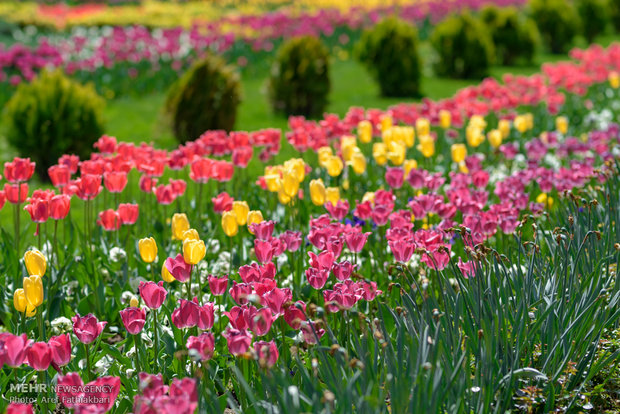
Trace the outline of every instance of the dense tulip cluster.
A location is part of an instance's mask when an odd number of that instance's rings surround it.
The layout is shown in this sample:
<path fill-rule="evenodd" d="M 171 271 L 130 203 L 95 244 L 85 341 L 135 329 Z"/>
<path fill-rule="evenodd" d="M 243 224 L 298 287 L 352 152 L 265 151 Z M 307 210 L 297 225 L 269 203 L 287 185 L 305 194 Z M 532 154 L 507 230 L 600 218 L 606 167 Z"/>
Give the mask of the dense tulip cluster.
<path fill-rule="evenodd" d="M 199 139 L 167 152 L 146 144 L 132 145 L 104 135 L 96 144 L 97 152 L 87 161 L 67 154 L 48 170 L 54 189 L 29 189 L 35 165 L 26 158 L 6 163 L 4 196 L 15 206 L 14 246 L 21 252 L 28 245 L 22 261 L 10 251 L 4 262 L 5 288 L 13 293 L 12 312 L 1 316 L 6 332 L 0 334 L 0 367 L 22 379 L 37 375 L 39 383 L 54 384 L 45 392 L 76 412 L 190 413 L 214 410 L 215 403 L 249 410 L 253 403 L 246 389 L 271 380 L 281 369 L 288 381 L 296 381 L 295 363 L 314 370 L 331 359 L 348 358 L 352 341 L 377 340 L 375 348 L 390 346 L 380 325 L 387 306 L 399 307 L 404 284 L 430 299 L 442 273 L 454 271 L 451 284 L 479 283 L 485 248 L 503 254 L 525 233 L 528 220 L 544 222 L 577 191 L 587 192 L 611 178 L 619 155 L 620 126 L 595 119 L 590 109 L 618 97 L 618 46 L 574 52 L 577 62 L 546 67 L 544 76 L 508 79 L 506 86 L 489 80 L 446 101 L 396 106 L 384 111 L 353 108 L 342 121 L 332 114 L 317 123 L 291 117 L 288 141 L 299 150 L 314 150 L 276 163 L 270 160 L 280 152 L 281 131 L 233 132 L 206 131 Z M 29 212 L 35 232 L 25 231 L 18 217 Z M 42 392 L 38 404 L 43 412 L 54 408 Z M 263 161 L 257 177 L 251 163 Z M 536 106 L 548 94 L 548 108 Z M 433 338 L 425 332 L 424 343 L 432 346 Z M 555 76 L 572 72 L 578 80 Z M 352 357 L 346 364 L 360 367 Z"/>

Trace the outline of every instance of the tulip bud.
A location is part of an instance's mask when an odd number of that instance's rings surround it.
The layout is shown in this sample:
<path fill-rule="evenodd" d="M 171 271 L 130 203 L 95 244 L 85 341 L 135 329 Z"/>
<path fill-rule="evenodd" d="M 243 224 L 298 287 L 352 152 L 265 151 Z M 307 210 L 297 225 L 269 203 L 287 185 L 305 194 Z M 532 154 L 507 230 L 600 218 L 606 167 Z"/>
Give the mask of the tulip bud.
<path fill-rule="evenodd" d="M 155 240 L 152 236 L 148 238 L 144 238 L 138 241 L 139 252 L 142 259 L 145 263 L 152 263 L 157 257 L 158 248 Z"/>
<path fill-rule="evenodd" d="M 28 250 L 24 255 L 24 261 L 29 275 L 33 275 L 44 276 L 46 269 L 46 259 L 40 251 L 36 250 Z"/>
<path fill-rule="evenodd" d="M 200 240 L 199 234 L 198 234 L 197 230 L 193 229 L 188 229 L 190 230 L 185 231 L 183 235 L 183 241 L 190 240 Z"/>
<path fill-rule="evenodd" d="M 24 277 L 23 281 L 24 291 L 25 296 L 28 306 L 33 306 L 31 307 L 36 308 L 42 304 L 44 299 L 44 293 L 42 281 L 41 277 L 37 275 L 33 275 L 28 277 Z"/>
<path fill-rule="evenodd" d="M 442 129 L 446 129 L 450 128 L 451 124 L 451 114 L 449 111 L 445 110 L 440 110 L 439 113 L 439 122 L 440 126 Z"/>
<path fill-rule="evenodd" d="M 163 264 L 161 274 L 162 280 L 163 280 L 168 283 L 171 283 L 175 281 L 176 280 L 173 275 L 169 272 L 167 268 L 164 263 L 164 266 Z"/>
<path fill-rule="evenodd" d="M 134 307 L 134 308 L 139 306 L 139 302 L 137 298 L 134 296 L 133 295 L 131 299 L 130 300 L 130 304 L 129 302 L 130 307 Z"/>
<path fill-rule="evenodd" d="M 430 133 L 430 123 L 428 119 L 424 118 L 418 118 L 416 121 L 416 128 L 417 134 L 418 136 L 429 135 Z"/>
<path fill-rule="evenodd" d="M 363 143 L 367 143 L 371 142 L 372 138 L 373 132 L 372 124 L 367 120 L 363 120 L 358 124 L 357 133 L 358 131 L 358 136 L 361 142 Z"/>
<path fill-rule="evenodd" d="M 467 149 L 465 145 L 460 143 L 456 143 L 451 146 L 451 153 L 453 162 L 458 163 L 460 163 L 464 161 L 467 155 Z"/>
<path fill-rule="evenodd" d="M 560 116 L 556 118 L 555 123 L 557 131 L 564 135 L 568 132 L 568 119 L 564 116 Z"/>
<path fill-rule="evenodd" d="M 221 224 L 225 234 L 229 237 L 235 236 L 238 232 L 238 223 L 237 218 L 234 211 L 227 211 L 222 215 Z M 247 212 L 246 214 L 246 221 L 247 219 Z"/>
<path fill-rule="evenodd" d="M 324 205 L 326 197 L 326 190 L 322 180 L 320 179 L 314 179 L 316 180 L 311 180 L 309 186 L 311 198 L 314 205 L 320 206 Z"/>
<path fill-rule="evenodd" d="M 247 216 L 249 211 L 249 207 L 247 202 L 243 201 L 234 201 L 233 203 L 232 210 L 235 214 L 237 224 L 240 226 L 245 225 L 247 221 Z"/>
<path fill-rule="evenodd" d="M 613 71 L 609 73 L 608 78 L 610 85 L 613 89 L 618 89 L 620 86 L 620 76 L 617 71 Z"/>
<path fill-rule="evenodd" d="M 498 128 L 502 134 L 502 138 L 504 139 L 508 137 L 510 133 L 511 124 L 509 120 L 505 119 L 501 119 L 498 123 Z"/>
<path fill-rule="evenodd" d="M 200 240 L 193 240 L 189 239 L 183 242 L 183 258 L 187 264 L 196 265 L 205 257 L 206 253 L 206 247 L 204 241 Z"/>
<path fill-rule="evenodd" d="M 261 211 L 257 210 L 253 210 L 248 213 L 247 222 L 248 230 L 253 234 L 252 230 L 250 228 L 252 224 L 256 224 L 260 223 L 265 220 L 264 219 L 262 214 Z"/>
<path fill-rule="evenodd" d="M 183 240 L 183 235 L 190 227 L 190 225 L 187 216 L 183 213 L 177 213 L 173 215 L 171 224 L 172 226 L 172 231 L 173 239 L 179 240 Z"/>
<path fill-rule="evenodd" d="M 26 299 L 24 289 L 17 289 L 14 293 L 14 306 L 17 311 L 21 313 L 26 312 L 26 316 L 29 317 L 33 316 L 36 312 L 36 308 L 29 305 Z"/>

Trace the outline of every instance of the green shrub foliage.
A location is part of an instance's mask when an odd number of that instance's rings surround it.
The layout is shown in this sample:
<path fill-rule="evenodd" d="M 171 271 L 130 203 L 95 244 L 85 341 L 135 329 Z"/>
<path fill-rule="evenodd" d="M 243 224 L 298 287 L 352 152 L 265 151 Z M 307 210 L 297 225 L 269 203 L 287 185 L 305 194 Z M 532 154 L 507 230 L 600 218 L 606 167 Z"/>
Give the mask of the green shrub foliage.
<path fill-rule="evenodd" d="M 166 111 L 172 124 L 173 132 L 180 143 L 196 139 L 207 130 L 224 130 L 229 131 L 234 128 L 238 107 L 241 101 L 241 89 L 239 76 L 234 67 L 226 64 L 219 56 L 207 55 L 206 57 L 196 62 L 173 84 L 168 93 L 166 104 Z"/>
<path fill-rule="evenodd" d="M 612 25 L 616 32 L 620 32 L 620 0 L 608 0 L 608 5 L 609 15 Z"/>
<path fill-rule="evenodd" d="M 420 95 L 421 64 L 418 49 L 418 37 L 416 27 L 396 18 L 387 18 L 372 28 L 364 32 L 356 48 L 357 57 L 367 68 L 380 85 L 381 95 L 391 97 L 416 97 Z"/>
<path fill-rule="evenodd" d="M 82 85 L 68 78 L 60 71 L 42 71 L 31 83 L 22 83 L 5 107 L 5 123 L 8 142 L 24 157 L 29 157 L 36 162 L 36 171 L 42 179 L 47 179 L 47 169 L 58 162 L 58 158 L 64 154 L 75 154 L 85 159 L 93 149 L 93 145 L 104 132 L 104 126 L 102 114 L 105 102 L 95 91 L 92 85 Z"/>
<path fill-rule="evenodd" d="M 538 45 L 540 41 L 540 35 L 534 21 L 522 14 L 514 7 L 499 8 L 494 6 L 487 6 L 481 10 L 481 19 L 487 26 L 491 34 L 495 48 L 497 61 L 504 65 L 511 65 L 520 60 L 526 63 L 531 63 L 535 54 Z"/>
<path fill-rule="evenodd" d="M 596 36 L 604 32 L 609 20 L 609 4 L 607 0 L 577 0 L 576 4 L 578 13 L 581 19 L 581 24 L 582 32 L 588 43 L 592 43 Z"/>
<path fill-rule="evenodd" d="M 566 53 L 572 46 L 574 37 L 578 34 L 579 28 L 579 17 L 572 2 L 564 0 L 530 0 L 530 7 L 532 16 L 541 34 L 544 43 L 552 53 Z"/>
<path fill-rule="evenodd" d="M 274 112 L 286 115 L 301 115 L 312 118 L 318 117 L 322 115 L 328 103 L 328 96 L 331 86 L 329 75 L 329 56 L 327 48 L 316 38 L 308 36 L 291 39 L 283 44 L 278 51 L 276 58 L 272 66 L 268 84 L 269 99 Z"/>
<path fill-rule="evenodd" d="M 441 76 L 472 79 L 481 78 L 487 75 L 490 67 L 494 60 L 494 46 L 488 30 L 481 20 L 466 12 L 459 15 L 451 16 L 438 24 L 431 36 L 431 42 L 438 55 L 438 60 L 435 66 L 436 73 Z"/>

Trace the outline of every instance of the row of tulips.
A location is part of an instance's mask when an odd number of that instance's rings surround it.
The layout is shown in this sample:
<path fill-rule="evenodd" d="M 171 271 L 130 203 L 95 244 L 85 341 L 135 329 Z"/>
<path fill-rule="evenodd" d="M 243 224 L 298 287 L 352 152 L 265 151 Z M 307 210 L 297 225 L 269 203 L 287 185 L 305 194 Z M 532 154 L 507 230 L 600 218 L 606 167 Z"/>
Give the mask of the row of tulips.
<path fill-rule="evenodd" d="M 454 134 L 435 132 L 432 120 L 419 118 L 412 125 L 385 114 L 378 119 L 361 119 L 355 136 L 338 133 L 312 153 L 266 167 L 264 176 L 243 178 L 253 150 L 249 137 L 277 136 L 271 132 L 233 135 L 244 143 L 242 152 L 213 132 L 170 153 L 147 146 L 132 146 L 104 136 L 97 144 L 98 153 L 85 162 L 66 155 L 50 173 L 58 190 L 35 190 L 30 198 L 28 184 L 36 167 L 30 160 L 17 158 L 5 165 L 5 195 L 14 208 L 14 234 L 4 233 L 1 268 L 5 278 L 5 298 L 0 315 L 7 332 L 0 339 L 0 362 L 18 383 L 37 382 L 53 386 L 38 395 L 37 408 L 53 410 L 52 391 L 61 403 L 77 412 L 153 412 L 188 412 L 214 410 L 209 394 L 224 398 L 224 406 L 247 410 L 253 403 L 248 389 L 279 366 L 289 372 L 298 359 L 313 367 L 312 352 L 317 347 L 351 343 L 360 313 L 379 319 L 383 303 L 398 307 L 395 284 L 410 276 L 417 283 L 439 289 L 432 280 L 450 268 L 458 269 L 459 279 L 476 281 L 482 262 L 473 252 L 485 245 L 507 252 L 530 218 L 545 222 L 548 212 L 567 202 L 563 194 L 606 181 L 616 173 L 620 129 L 614 124 L 595 130 L 573 118 L 537 111 L 494 126 L 492 117 L 473 116 L 453 128 Z M 566 94 L 573 107 L 611 106 L 616 98 L 614 84 L 594 84 L 586 97 Z M 87 386 L 110 387 L 106 395 L 84 395 Z M 32 238 L 31 223 L 19 221 L 25 207 L 37 227 Z M 154 180 L 165 179 L 166 198 L 159 195 Z M 76 385 L 73 395 L 63 394 L 66 384 Z M 235 165 L 235 151 L 246 165 Z M 79 344 L 63 335 L 72 331 Z M 64 360 L 53 356 L 63 350 Z"/>

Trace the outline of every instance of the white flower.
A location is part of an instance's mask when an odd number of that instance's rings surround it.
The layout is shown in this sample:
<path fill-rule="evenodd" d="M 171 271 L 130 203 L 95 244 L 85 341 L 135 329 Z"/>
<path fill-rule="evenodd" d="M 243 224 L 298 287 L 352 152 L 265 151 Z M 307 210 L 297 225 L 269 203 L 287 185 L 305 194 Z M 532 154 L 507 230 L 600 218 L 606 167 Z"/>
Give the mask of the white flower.
<path fill-rule="evenodd" d="M 119 247 L 113 247 L 110 251 L 110 258 L 112 262 L 117 263 L 124 261 L 128 258 L 127 257 L 126 251 Z"/>

